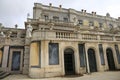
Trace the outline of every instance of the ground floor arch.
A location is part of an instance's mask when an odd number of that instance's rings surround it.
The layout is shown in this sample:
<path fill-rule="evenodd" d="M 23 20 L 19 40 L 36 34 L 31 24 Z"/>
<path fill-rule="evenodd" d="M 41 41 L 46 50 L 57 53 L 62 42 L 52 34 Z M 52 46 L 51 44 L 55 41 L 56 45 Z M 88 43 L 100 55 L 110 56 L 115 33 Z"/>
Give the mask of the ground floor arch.
<path fill-rule="evenodd" d="M 109 48 L 107 48 L 106 51 L 107 59 L 109 70 L 115 70 L 115 65 L 114 61 L 113 54 L 112 50 Z"/>
<path fill-rule="evenodd" d="M 74 55 L 74 51 L 70 48 L 68 48 L 64 50 L 64 65 L 65 71 L 65 75 L 68 75 L 75 74 L 75 64 Z"/>
<path fill-rule="evenodd" d="M 1 49 L 0 52 L 0 68 L 2 64 L 2 56 L 3 54 Z"/>
<path fill-rule="evenodd" d="M 90 48 L 88 50 L 88 56 L 89 66 L 90 72 L 97 72 L 97 67 L 96 60 L 95 53 L 94 49 Z"/>

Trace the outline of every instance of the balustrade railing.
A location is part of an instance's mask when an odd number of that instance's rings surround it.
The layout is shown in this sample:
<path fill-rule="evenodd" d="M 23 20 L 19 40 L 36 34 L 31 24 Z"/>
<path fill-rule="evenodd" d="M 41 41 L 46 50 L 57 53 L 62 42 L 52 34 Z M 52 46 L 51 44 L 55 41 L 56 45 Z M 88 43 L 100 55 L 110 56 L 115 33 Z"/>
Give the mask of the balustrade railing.
<path fill-rule="evenodd" d="M 61 39 L 59 40 L 68 40 L 69 38 L 69 40 L 84 41 L 120 41 L 120 36 L 105 35 L 95 34 L 86 34 L 82 33 L 68 32 L 63 32 L 57 31 L 59 32 L 53 31 L 44 31 L 38 30 L 33 32 L 33 36 L 32 39 L 34 40 L 38 39 L 43 40 L 48 39 L 57 40 Z"/>
<path fill-rule="evenodd" d="M 56 38 L 62 38 L 73 39 L 77 39 L 78 38 L 77 34 L 73 33 L 61 32 L 56 32 Z"/>
<path fill-rule="evenodd" d="M 86 34 L 82 34 L 82 40 L 97 40 L 97 35 Z"/>
<path fill-rule="evenodd" d="M 120 36 L 117 36 L 115 37 L 116 41 L 120 41 Z"/>
<path fill-rule="evenodd" d="M 101 35 L 100 38 L 100 40 L 109 41 L 113 41 L 113 36 L 103 35 Z"/>

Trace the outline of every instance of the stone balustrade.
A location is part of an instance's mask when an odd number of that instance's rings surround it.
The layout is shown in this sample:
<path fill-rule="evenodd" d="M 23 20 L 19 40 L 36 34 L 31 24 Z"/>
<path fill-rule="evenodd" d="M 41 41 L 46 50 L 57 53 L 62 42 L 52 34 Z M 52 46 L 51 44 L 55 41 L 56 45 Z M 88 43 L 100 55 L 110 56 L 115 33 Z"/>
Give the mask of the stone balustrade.
<path fill-rule="evenodd" d="M 120 36 L 117 36 L 115 37 L 116 41 L 120 41 Z"/>
<path fill-rule="evenodd" d="M 56 32 L 56 38 L 61 38 L 74 39 L 78 39 L 78 38 L 77 34 L 68 32 Z"/>
<path fill-rule="evenodd" d="M 101 35 L 100 38 L 100 40 L 107 41 L 113 41 L 113 36 L 103 35 Z"/>
<path fill-rule="evenodd" d="M 98 40 L 97 37 L 97 35 L 86 34 L 82 34 L 82 40 Z"/>
<path fill-rule="evenodd" d="M 86 33 L 88 34 L 84 33 L 79 33 L 73 32 L 69 32 L 61 31 L 63 32 L 57 31 L 58 32 L 51 30 L 52 31 L 48 30 L 35 30 L 34 32 L 33 30 L 32 41 L 41 40 L 64 40 L 79 41 L 97 41 L 95 42 L 100 41 L 104 41 L 102 42 L 106 41 L 104 42 L 109 41 L 107 42 L 111 41 L 109 42 L 114 41 L 120 41 L 120 36 L 105 35 L 101 34 L 103 35 L 99 34 L 92 34 Z"/>

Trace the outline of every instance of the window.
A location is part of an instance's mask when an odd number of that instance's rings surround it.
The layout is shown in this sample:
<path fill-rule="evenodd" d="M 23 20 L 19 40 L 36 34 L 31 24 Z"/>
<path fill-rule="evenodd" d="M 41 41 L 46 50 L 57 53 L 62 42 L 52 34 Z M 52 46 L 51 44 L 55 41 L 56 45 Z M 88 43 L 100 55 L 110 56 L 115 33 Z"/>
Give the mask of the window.
<path fill-rule="evenodd" d="M 104 65 L 105 65 L 104 55 L 103 51 L 103 47 L 102 44 L 97 45 L 99 46 L 99 53 L 101 61 L 101 64 Z"/>
<path fill-rule="evenodd" d="M 22 38 L 25 38 L 25 32 L 23 35 L 22 33 L 20 37 Z"/>
<path fill-rule="evenodd" d="M 55 16 L 53 16 L 53 20 L 55 21 L 58 21 L 59 19 L 59 17 Z"/>
<path fill-rule="evenodd" d="M 30 60 L 31 58 L 30 62 L 30 66 L 33 67 L 39 67 L 40 69 L 41 65 L 41 42 L 39 42 L 35 41 L 37 42 L 32 42 L 30 45 Z"/>
<path fill-rule="evenodd" d="M 83 20 L 78 20 L 78 24 L 80 25 L 83 25 Z"/>
<path fill-rule="evenodd" d="M 68 18 L 64 18 L 64 22 L 68 22 Z"/>
<path fill-rule="evenodd" d="M 113 25 L 111 24 L 109 24 L 109 28 L 113 28 Z"/>
<path fill-rule="evenodd" d="M 119 30 L 120 29 L 120 25 L 118 25 Z"/>
<path fill-rule="evenodd" d="M 49 43 L 49 64 L 51 65 L 55 65 L 59 64 L 59 48 L 58 43 Z"/>
<path fill-rule="evenodd" d="M 91 20 L 89 23 L 89 26 L 94 26 L 94 24 Z"/>
<path fill-rule="evenodd" d="M 119 65 L 120 63 L 120 56 L 119 49 L 118 45 L 115 45 L 115 47 L 117 58 Z"/>
<path fill-rule="evenodd" d="M 84 44 L 80 44 L 78 45 L 79 49 L 78 47 L 79 51 L 80 64 L 81 67 L 85 67 L 85 48 Z"/>
<path fill-rule="evenodd" d="M 44 19 L 46 20 L 49 19 L 48 15 L 44 15 Z"/>
<path fill-rule="evenodd" d="M 103 23 L 99 23 L 99 27 L 102 28 L 103 27 Z"/>
<path fill-rule="evenodd" d="M 9 36 L 12 38 L 17 38 L 17 32 L 11 32 L 13 33 Z"/>

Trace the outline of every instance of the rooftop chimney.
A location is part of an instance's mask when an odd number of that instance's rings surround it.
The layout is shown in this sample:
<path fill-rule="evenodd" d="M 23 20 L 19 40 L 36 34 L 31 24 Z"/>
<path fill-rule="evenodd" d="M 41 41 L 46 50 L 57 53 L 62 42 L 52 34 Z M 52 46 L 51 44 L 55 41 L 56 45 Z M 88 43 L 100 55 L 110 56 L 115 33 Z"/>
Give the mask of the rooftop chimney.
<path fill-rule="evenodd" d="M 86 14 L 86 10 L 82 9 L 81 12 L 85 15 Z"/>
<path fill-rule="evenodd" d="M 19 26 L 16 24 L 15 27 L 16 28 Z"/>
<path fill-rule="evenodd" d="M 120 20 L 120 17 L 118 17 L 118 20 Z"/>
<path fill-rule="evenodd" d="M 49 3 L 50 8 L 52 5 L 52 3 Z"/>
<path fill-rule="evenodd" d="M 49 3 L 49 7 L 51 10 L 52 6 L 52 3 Z"/>
<path fill-rule="evenodd" d="M 108 13 L 106 13 L 106 17 L 110 17 L 110 14 Z"/>
<path fill-rule="evenodd" d="M 92 15 L 95 16 L 96 14 L 97 13 L 92 11 Z"/>
<path fill-rule="evenodd" d="M 92 13 L 93 14 L 94 14 L 93 10 Z"/>
<path fill-rule="evenodd" d="M 59 9 L 61 10 L 62 9 L 62 5 L 59 5 Z"/>
<path fill-rule="evenodd" d="M 62 8 L 62 5 L 59 5 L 60 8 Z"/>
<path fill-rule="evenodd" d="M 83 10 L 82 8 L 81 12 L 85 11 Z"/>

